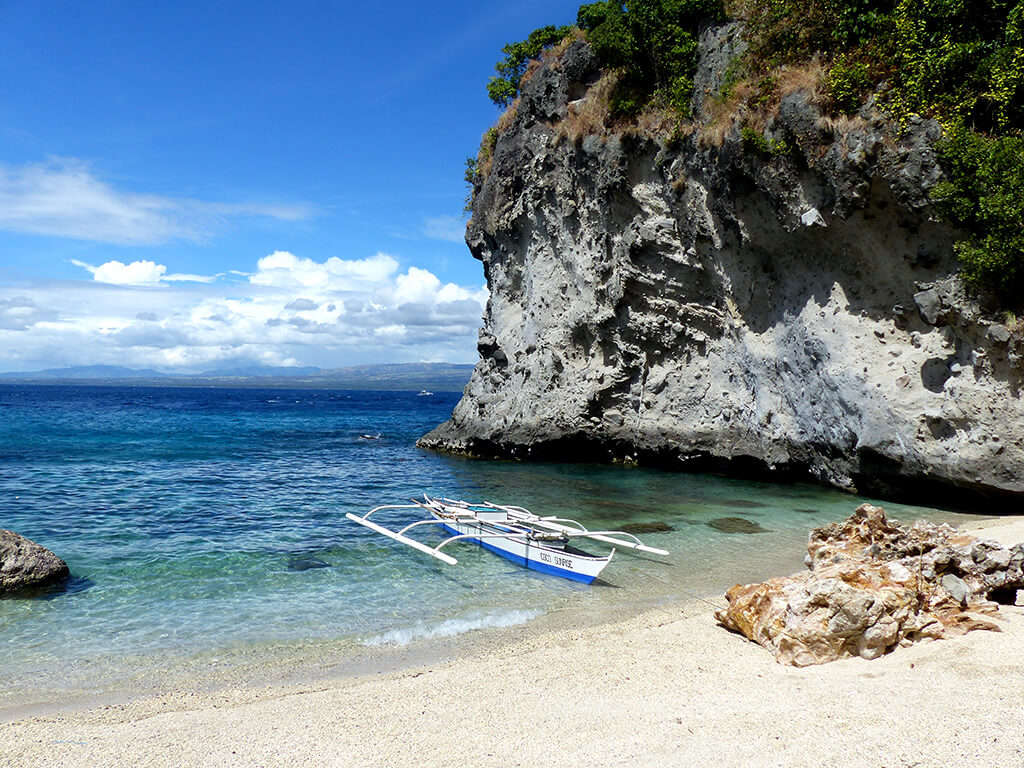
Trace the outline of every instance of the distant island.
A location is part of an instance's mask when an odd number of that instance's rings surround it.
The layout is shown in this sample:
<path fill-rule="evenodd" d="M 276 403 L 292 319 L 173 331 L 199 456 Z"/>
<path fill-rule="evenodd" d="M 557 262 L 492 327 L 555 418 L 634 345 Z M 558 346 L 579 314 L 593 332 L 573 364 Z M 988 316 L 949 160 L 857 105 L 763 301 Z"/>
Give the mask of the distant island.
<path fill-rule="evenodd" d="M 96 386 L 115 386 L 129 384 L 134 386 L 236 387 L 334 389 L 403 391 L 462 392 L 474 368 L 472 364 L 444 363 L 403 363 L 353 366 L 335 369 L 322 369 L 314 367 L 281 367 L 249 365 L 206 371 L 195 374 L 175 374 L 152 370 L 103 365 L 69 367 L 27 372 L 0 373 L 0 383 L 26 383 L 52 385 L 77 384 Z"/>

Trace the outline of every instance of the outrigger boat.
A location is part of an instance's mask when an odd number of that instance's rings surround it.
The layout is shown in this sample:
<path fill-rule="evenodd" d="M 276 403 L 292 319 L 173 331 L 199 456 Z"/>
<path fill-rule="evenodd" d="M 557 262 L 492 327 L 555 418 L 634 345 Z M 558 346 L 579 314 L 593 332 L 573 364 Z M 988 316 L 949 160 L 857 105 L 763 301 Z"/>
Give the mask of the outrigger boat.
<path fill-rule="evenodd" d="M 539 516 L 522 507 L 496 504 L 491 502 L 473 503 L 424 495 L 423 501 L 412 499 L 413 504 L 382 505 L 372 509 L 364 515 L 346 514 L 348 519 L 378 533 L 451 565 L 457 564 L 457 559 L 440 550 L 457 541 L 472 542 L 527 568 L 589 584 L 595 579 L 611 560 L 617 548 L 659 555 L 668 555 L 668 551 L 644 545 L 635 535 L 621 531 L 591 531 L 574 520 L 552 516 Z M 413 522 L 398 530 L 389 529 L 369 519 L 375 512 L 400 509 L 418 509 L 427 511 L 432 518 Z M 406 535 L 410 530 L 438 524 L 451 535 L 433 546 Z M 591 555 L 573 546 L 571 541 L 585 539 L 612 545 L 611 551 L 605 556 Z"/>

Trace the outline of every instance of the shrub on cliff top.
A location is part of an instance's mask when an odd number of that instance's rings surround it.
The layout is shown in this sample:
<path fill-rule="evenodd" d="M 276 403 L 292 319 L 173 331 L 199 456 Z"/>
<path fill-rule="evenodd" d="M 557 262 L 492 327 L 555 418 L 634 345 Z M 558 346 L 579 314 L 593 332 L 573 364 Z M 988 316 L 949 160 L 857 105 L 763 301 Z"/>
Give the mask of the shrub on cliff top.
<path fill-rule="evenodd" d="M 632 0 L 624 3 L 609 0 L 580 5 L 577 17 L 577 27 L 584 31 L 603 67 L 621 69 L 623 74 L 616 92 L 612 97 L 613 113 L 634 114 L 656 94 L 683 114 L 688 114 L 693 75 L 697 62 L 697 33 L 701 23 L 725 20 L 723 0 Z M 548 25 L 533 31 L 526 40 L 505 45 L 501 50 L 506 56 L 494 66 L 498 74 L 489 80 L 487 87 L 489 97 L 499 106 L 506 106 L 519 95 L 520 83 L 529 61 L 537 57 L 545 49 L 556 44 L 572 31 L 572 27 Z"/>
<path fill-rule="evenodd" d="M 507 107 L 519 94 L 520 82 L 526 70 L 529 61 L 538 57 L 544 49 L 557 44 L 571 32 L 572 27 L 548 25 L 537 29 L 530 33 L 526 40 L 507 44 L 502 48 L 505 58 L 495 64 L 495 68 L 498 74 L 490 79 L 487 86 L 488 95 L 496 105 Z"/>
<path fill-rule="evenodd" d="M 580 6 L 576 24 L 587 33 L 587 38 L 603 66 L 607 68 L 620 68 L 623 74 L 611 99 L 612 113 L 620 115 L 634 114 L 655 96 L 682 114 L 688 115 L 697 60 L 697 34 L 702 23 L 724 20 L 722 0 L 633 0 L 623 3 L 607 0 Z"/>
<path fill-rule="evenodd" d="M 1024 285 L 1024 136 L 985 137 L 960 125 L 953 125 L 938 148 L 943 156 L 947 180 L 933 188 L 932 197 L 940 211 L 948 218 L 964 227 L 974 235 L 970 240 L 958 242 L 954 248 L 963 265 L 964 275 L 968 282 L 993 289 L 1007 302 L 1020 304 L 1020 290 Z"/>
<path fill-rule="evenodd" d="M 948 136 L 937 148 L 947 179 L 932 195 L 944 217 L 970 233 L 970 238 L 955 245 L 969 283 L 995 290 L 1007 300 L 1024 282 L 1024 203 L 1020 203 L 1024 166 L 1024 3 L 1013 0 L 733 0 L 730 10 L 746 20 L 750 49 L 747 65 L 752 72 L 762 72 L 780 64 L 807 60 L 817 53 L 829 63 L 826 82 L 834 109 L 851 114 L 882 79 L 890 83 L 882 104 L 901 122 L 916 114 L 938 119 Z"/>
<path fill-rule="evenodd" d="M 1024 150 L 1024 0 L 727 0 L 729 15 L 744 20 L 749 49 L 741 68 L 754 84 L 742 89 L 770 105 L 777 89 L 779 65 L 820 61 L 826 69 L 821 81 L 834 111 L 853 114 L 883 80 L 889 84 L 879 102 L 904 124 L 914 114 L 938 118 L 948 136 L 937 148 L 948 180 L 933 191 L 934 202 L 947 219 L 968 232 L 971 238 L 955 245 L 968 281 L 1010 295 L 1024 284 Z M 629 118 L 654 102 L 687 116 L 697 61 L 697 34 L 702 23 L 725 20 L 722 0 L 601 0 L 579 6 L 577 20 L 605 70 L 614 70 L 617 78 L 607 101 L 613 117 Z M 571 28 L 547 26 L 534 31 L 524 42 L 507 44 L 487 91 L 496 103 L 506 106 L 516 97 L 529 60 L 562 39 Z M 466 175 L 480 180 L 479 166 Z"/>

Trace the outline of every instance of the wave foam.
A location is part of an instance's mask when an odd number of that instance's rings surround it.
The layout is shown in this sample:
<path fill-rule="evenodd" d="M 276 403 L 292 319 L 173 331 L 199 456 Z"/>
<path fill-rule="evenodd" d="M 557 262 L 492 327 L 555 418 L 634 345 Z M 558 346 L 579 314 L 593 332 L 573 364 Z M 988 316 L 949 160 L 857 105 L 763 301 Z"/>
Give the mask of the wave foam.
<path fill-rule="evenodd" d="M 419 623 L 413 627 L 392 630 L 365 640 L 363 644 L 369 646 L 381 646 L 385 645 L 404 646 L 416 640 L 452 637 L 485 628 L 501 628 L 524 624 L 541 615 L 541 611 L 521 610 L 514 610 L 495 614 L 472 615 L 460 618 L 448 619 L 436 624 Z"/>

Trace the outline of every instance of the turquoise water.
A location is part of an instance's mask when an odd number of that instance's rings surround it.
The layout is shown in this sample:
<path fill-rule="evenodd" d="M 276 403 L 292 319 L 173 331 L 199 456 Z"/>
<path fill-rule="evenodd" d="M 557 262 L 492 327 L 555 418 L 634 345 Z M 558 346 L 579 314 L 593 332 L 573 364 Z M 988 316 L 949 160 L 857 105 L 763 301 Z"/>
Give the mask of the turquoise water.
<path fill-rule="evenodd" d="M 860 500 L 813 486 L 767 484 L 621 467 L 468 461 L 418 450 L 414 440 L 448 416 L 459 395 L 284 390 L 0 386 L 0 523 L 52 549 L 68 562 L 74 578 L 66 587 L 38 599 L 0 599 L 0 705 L 26 699 L 105 690 L 179 663 L 230 659 L 266 651 L 343 656 L 356 650 L 455 636 L 478 628 L 515 625 L 558 611 L 612 615 L 798 569 L 808 528 L 847 516 Z M 364 530 L 343 518 L 383 503 L 399 503 L 424 493 L 519 504 L 540 512 L 576 518 L 591 528 L 615 528 L 625 523 L 663 522 L 673 530 L 641 537 L 673 553 L 670 558 L 636 558 L 620 552 L 603 574 L 605 584 L 591 587 L 527 571 L 470 545 L 454 551 L 460 565 L 448 567 Z M 739 518 L 765 529 L 757 534 L 727 533 L 709 524 L 721 518 Z M 885 505 L 895 516 L 952 519 L 950 513 Z M 382 434 L 381 440 L 362 440 L 365 432 Z"/>

